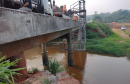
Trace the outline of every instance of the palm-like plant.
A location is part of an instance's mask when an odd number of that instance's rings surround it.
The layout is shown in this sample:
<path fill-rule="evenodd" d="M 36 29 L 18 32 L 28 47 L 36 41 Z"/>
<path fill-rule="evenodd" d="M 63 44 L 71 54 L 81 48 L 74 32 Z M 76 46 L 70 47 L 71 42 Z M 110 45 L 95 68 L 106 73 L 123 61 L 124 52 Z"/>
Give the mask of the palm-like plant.
<path fill-rule="evenodd" d="M 60 65 L 54 58 L 54 61 L 50 61 L 49 59 L 47 66 L 45 65 L 47 69 L 47 70 L 51 72 L 51 74 L 55 74 L 59 72 L 66 71 L 64 69 L 60 67 L 61 63 Z"/>
<path fill-rule="evenodd" d="M 6 60 L 5 61 L 6 57 L 7 56 L 2 56 L 2 54 L 0 51 L 0 84 L 9 84 L 7 83 L 11 84 L 15 84 L 14 79 L 16 79 L 12 76 L 15 75 L 22 75 L 22 74 L 15 72 L 18 71 L 25 69 L 26 68 L 24 68 L 10 69 L 11 66 L 17 66 L 18 61 L 22 59 L 16 59 L 15 61 L 11 62 L 10 59 Z M 11 79 L 10 80 L 10 78 L 11 78 Z"/>

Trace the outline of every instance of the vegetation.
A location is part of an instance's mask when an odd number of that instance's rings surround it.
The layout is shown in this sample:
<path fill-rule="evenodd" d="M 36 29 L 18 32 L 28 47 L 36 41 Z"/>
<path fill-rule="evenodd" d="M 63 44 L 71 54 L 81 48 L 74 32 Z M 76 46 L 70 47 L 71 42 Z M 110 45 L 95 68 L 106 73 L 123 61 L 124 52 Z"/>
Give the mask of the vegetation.
<path fill-rule="evenodd" d="M 97 14 L 95 14 L 93 18 L 93 21 L 100 22 L 102 22 L 102 17 Z"/>
<path fill-rule="evenodd" d="M 74 75 L 77 75 L 73 73 L 73 74 L 70 75 L 70 77 L 74 77 Z"/>
<path fill-rule="evenodd" d="M 112 13 L 112 14 L 109 15 L 104 17 L 103 20 L 106 24 L 107 23 L 107 19 L 109 23 L 116 22 L 120 23 L 123 22 L 130 22 L 130 11 L 128 10 L 123 10 L 121 9 L 117 11 Z"/>
<path fill-rule="evenodd" d="M 28 70 L 28 73 L 35 73 L 41 71 L 37 68 L 32 67 L 34 68 Z"/>
<path fill-rule="evenodd" d="M 2 56 L 2 53 L 0 53 L 0 84 L 15 84 L 14 81 L 14 79 L 17 79 L 13 77 L 15 76 L 13 75 L 22 75 L 22 74 L 15 72 L 17 71 L 25 69 L 26 68 L 24 68 L 10 69 L 11 66 L 18 66 L 16 65 L 20 59 L 18 59 L 12 62 L 10 62 L 10 59 L 6 60 L 5 61 L 6 57 L 7 56 Z M 10 78 L 11 78 L 11 79 L 10 80 Z"/>
<path fill-rule="evenodd" d="M 35 73 L 41 71 L 37 68 L 32 68 L 32 72 Z"/>
<path fill-rule="evenodd" d="M 119 56 L 126 56 L 126 55 L 130 57 L 130 52 L 129 54 L 130 50 L 130 46 L 129 42 L 130 44 L 130 39 L 126 39 L 122 38 L 117 34 L 112 31 L 108 26 L 104 24 L 100 24 L 96 22 L 93 22 L 87 25 L 87 29 L 89 29 L 89 32 L 87 30 L 87 36 L 86 51 L 94 53 L 106 54 L 110 55 Z M 97 27 L 99 27 L 104 31 L 107 36 L 106 38 L 102 38 L 102 37 L 98 35 L 99 32 L 95 32 L 91 31 L 90 30 L 94 29 L 92 27 L 96 28 L 95 27 L 95 23 Z M 96 36 L 97 33 L 98 36 Z"/>
<path fill-rule="evenodd" d="M 54 61 L 51 61 L 49 60 L 47 65 L 45 65 L 46 69 L 52 73 L 50 74 L 55 74 L 59 72 L 66 71 L 64 69 L 60 67 L 61 63 L 60 65 L 54 58 Z"/>
<path fill-rule="evenodd" d="M 113 34 L 115 32 L 111 32 L 113 31 L 105 24 L 101 24 L 96 22 L 92 22 L 88 24 L 87 27 L 86 35 L 87 39 L 100 38 L 105 36 L 105 35 L 109 36 Z M 99 27 L 99 28 L 98 29 L 98 27 Z"/>
<path fill-rule="evenodd" d="M 123 10 L 121 9 L 112 13 L 109 12 L 105 13 L 96 14 L 97 17 L 97 15 L 101 17 L 103 22 L 105 23 L 109 22 L 108 23 L 116 22 L 120 23 L 125 22 L 130 22 L 130 10 Z M 95 15 L 94 16 L 92 15 L 88 15 L 87 17 L 87 21 L 92 21 L 92 20 Z M 95 20 L 94 19 L 94 21 L 95 21 Z"/>

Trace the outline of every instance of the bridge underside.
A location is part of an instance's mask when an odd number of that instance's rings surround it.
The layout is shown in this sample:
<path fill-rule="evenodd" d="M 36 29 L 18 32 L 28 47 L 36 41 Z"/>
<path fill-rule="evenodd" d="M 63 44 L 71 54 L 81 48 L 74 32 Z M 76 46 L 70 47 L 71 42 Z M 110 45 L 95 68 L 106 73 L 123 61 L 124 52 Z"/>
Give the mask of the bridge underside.
<path fill-rule="evenodd" d="M 10 58 L 12 56 L 17 55 L 21 53 L 26 50 L 30 49 L 34 47 L 47 42 L 59 37 L 64 35 L 70 32 L 69 28 L 68 30 L 58 31 L 60 32 L 55 32 L 50 34 L 46 34 L 30 38 L 17 41 L 1 45 L 0 46 L 0 52 L 2 52 L 2 54 L 7 56 L 7 58 Z"/>

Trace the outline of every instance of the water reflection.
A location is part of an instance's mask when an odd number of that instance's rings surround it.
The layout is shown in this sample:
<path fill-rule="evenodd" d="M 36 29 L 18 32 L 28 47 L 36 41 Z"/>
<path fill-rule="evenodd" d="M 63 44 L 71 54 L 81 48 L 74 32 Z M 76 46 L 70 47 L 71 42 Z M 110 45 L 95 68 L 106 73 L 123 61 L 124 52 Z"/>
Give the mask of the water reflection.
<path fill-rule="evenodd" d="M 67 64 L 67 51 L 60 51 L 59 47 L 53 46 L 55 47 L 47 47 L 49 58 L 49 59 L 53 59 L 55 58 L 62 64 L 66 65 L 68 70 L 68 72 L 70 75 L 74 73 L 75 74 L 77 75 L 73 76 L 81 82 L 81 84 L 130 84 L 130 61 L 125 57 L 116 57 L 103 55 L 99 55 L 85 52 L 79 51 L 74 51 L 74 58 L 75 66 L 71 67 L 68 67 Z M 40 46 L 39 46 L 32 49 L 25 51 L 25 55 L 28 69 L 32 67 L 38 67 L 39 69 L 43 69 L 42 58 L 41 53 L 42 51 Z"/>
<path fill-rule="evenodd" d="M 103 56 L 100 55 L 87 53 L 87 60 L 89 61 L 86 61 L 85 70 L 83 71 L 85 71 L 83 79 L 83 84 L 87 84 L 85 83 L 90 84 L 130 84 L 130 70 L 129 72 L 130 68 L 130 64 L 129 61 L 127 61 L 126 57 L 117 57 L 119 58 L 115 57 Z"/>

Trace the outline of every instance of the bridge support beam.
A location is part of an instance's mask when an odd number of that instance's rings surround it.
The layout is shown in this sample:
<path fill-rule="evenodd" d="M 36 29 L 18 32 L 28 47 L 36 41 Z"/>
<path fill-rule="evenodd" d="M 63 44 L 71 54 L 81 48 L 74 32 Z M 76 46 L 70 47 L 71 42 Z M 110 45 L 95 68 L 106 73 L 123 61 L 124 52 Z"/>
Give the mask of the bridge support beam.
<path fill-rule="evenodd" d="M 43 65 L 47 65 L 48 61 L 48 52 L 46 48 L 46 43 L 44 43 L 42 47 L 43 52 L 42 55 Z"/>
<path fill-rule="evenodd" d="M 72 48 L 71 39 L 71 33 L 69 33 L 67 37 L 68 47 L 68 66 L 74 66 L 75 65 L 74 62 L 74 56 Z"/>
<path fill-rule="evenodd" d="M 22 53 L 18 55 L 13 56 L 10 59 L 11 62 L 17 59 L 21 59 L 21 60 L 19 60 L 19 62 L 17 63 L 17 66 L 13 66 L 13 67 L 11 67 L 11 69 L 22 68 L 26 67 L 26 60 L 25 59 L 24 53 Z M 20 76 L 16 75 L 14 76 L 17 80 L 15 80 L 16 82 L 19 81 L 19 82 L 25 80 L 27 78 L 27 75 L 28 75 L 27 68 L 23 70 L 17 71 L 19 73 L 23 74 L 23 75 L 20 75 Z M 22 58 L 22 59 L 21 58 Z"/>

